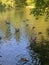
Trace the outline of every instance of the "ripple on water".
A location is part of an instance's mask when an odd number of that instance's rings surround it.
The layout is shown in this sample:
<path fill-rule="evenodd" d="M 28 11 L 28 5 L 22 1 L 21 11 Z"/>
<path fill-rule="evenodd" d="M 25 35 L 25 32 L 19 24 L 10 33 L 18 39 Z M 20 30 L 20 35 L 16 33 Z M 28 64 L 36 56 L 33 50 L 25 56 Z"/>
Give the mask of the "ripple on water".
<path fill-rule="evenodd" d="M 9 40 L 4 39 L 6 40 L 3 39 L 1 42 L 2 42 L 0 45 L 1 49 L 0 47 L 1 54 L 0 52 L 0 57 L 1 59 L 0 60 L 4 60 L 0 62 L 2 62 L 2 65 L 36 65 L 34 64 L 38 65 L 39 60 L 36 54 L 32 49 L 32 51 L 28 48 L 27 48 L 30 44 L 28 39 L 25 34 L 25 29 L 23 29 L 24 27 L 21 29 L 20 35 L 21 33 L 20 37 L 20 41 L 17 41 L 14 34 L 12 33 L 11 32 L 12 36 Z M 33 54 L 34 55 L 31 55 L 31 51 Z M 11 29 L 11 31 L 12 31 L 12 30 Z"/>

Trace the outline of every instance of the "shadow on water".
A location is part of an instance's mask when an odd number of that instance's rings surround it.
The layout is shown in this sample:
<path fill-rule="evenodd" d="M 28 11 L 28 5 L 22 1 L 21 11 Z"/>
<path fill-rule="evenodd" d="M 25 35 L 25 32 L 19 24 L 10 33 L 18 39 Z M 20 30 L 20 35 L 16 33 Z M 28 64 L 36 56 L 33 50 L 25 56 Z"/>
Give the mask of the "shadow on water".
<path fill-rule="evenodd" d="M 7 27 L 6 34 L 4 38 L 1 38 L 3 36 L 0 36 L 0 43 L 1 43 L 0 46 L 0 65 L 42 65 L 38 62 L 40 61 L 38 57 L 38 54 L 33 51 L 35 50 L 31 50 L 30 47 L 29 49 L 30 43 L 29 39 L 31 38 L 27 38 L 30 36 L 27 36 L 26 29 L 24 24 L 23 22 L 20 28 L 21 29 L 15 29 L 11 23 L 10 21 L 10 25 L 7 21 L 6 23 Z M 1 32 L 0 34 L 2 34 Z M 1 41 L 1 40 L 2 40 L 3 41 Z"/>
<path fill-rule="evenodd" d="M 40 33 L 39 31 L 38 36 L 40 35 L 40 39 L 41 37 L 40 42 L 37 42 L 37 38 L 32 40 L 31 38 L 32 42 L 31 40 L 30 47 L 30 49 L 33 50 L 38 53 L 38 58 L 40 58 L 41 64 L 42 65 L 49 65 L 49 28 L 46 29 L 47 35 L 47 39 L 45 39 L 41 31 Z"/>

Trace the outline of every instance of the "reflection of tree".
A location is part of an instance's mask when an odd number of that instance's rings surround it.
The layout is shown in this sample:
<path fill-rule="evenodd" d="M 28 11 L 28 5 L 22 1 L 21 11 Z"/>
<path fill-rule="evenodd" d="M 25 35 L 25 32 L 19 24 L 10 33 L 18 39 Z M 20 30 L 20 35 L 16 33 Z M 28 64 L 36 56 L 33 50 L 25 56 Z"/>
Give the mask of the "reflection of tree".
<path fill-rule="evenodd" d="M 47 18 L 46 16 L 46 21 L 49 17 L 49 0 L 34 0 L 35 6 L 35 7 L 32 11 L 31 13 L 33 13 L 35 17 L 36 16 L 40 16 L 44 14 L 46 14 Z"/>
<path fill-rule="evenodd" d="M 10 30 L 10 25 L 7 24 L 7 27 L 6 36 L 8 39 L 11 35 Z"/>
<path fill-rule="evenodd" d="M 1 13 L 5 8 L 6 6 L 4 3 L 3 5 L 1 1 L 0 3 L 0 9 Z"/>
<path fill-rule="evenodd" d="M 8 5 L 7 9 L 10 10 L 12 9 L 12 6 L 8 4 Z"/>
<path fill-rule="evenodd" d="M 41 65 L 49 65 L 49 40 L 45 40 L 43 35 L 42 37 L 41 35 L 41 42 L 37 42 L 39 43 L 36 42 L 36 45 L 37 46 L 33 46 L 33 43 L 35 44 L 35 41 L 34 43 L 33 41 L 30 45 L 31 50 L 33 50 L 38 53 L 38 55 L 39 59 L 40 57 Z M 40 44 L 40 45 L 39 46 L 39 44 Z"/>
<path fill-rule="evenodd" d="M 23 6 L 27 5 L 26 0 L 15 0 L 13 1 L 6 1 L 6 3 L 2 3 L 4 2 L 0 1 L 0 11 L 2 11 L 6 8 L 9 10 L 14 7 L 25 7 Z"/>
<path fill-rule="evenodd" d="M 26 3 L 27 5 L 26 0 L 15 0 L 15 5 L 19 7 L 22 6 L 26 5 Z"/>
<path fill-rule="evenodd" d="M 20 33 L 19 29 L 15 32 L 16 38 L 16 40 L 19 41 L 20 39 Z"/>

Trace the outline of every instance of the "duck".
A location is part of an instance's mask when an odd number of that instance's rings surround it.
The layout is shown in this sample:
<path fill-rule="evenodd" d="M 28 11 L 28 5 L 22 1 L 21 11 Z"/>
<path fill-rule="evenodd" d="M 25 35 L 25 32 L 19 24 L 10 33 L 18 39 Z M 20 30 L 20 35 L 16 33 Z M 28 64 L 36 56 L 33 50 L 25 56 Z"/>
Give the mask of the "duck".
<path fill-rule="evenodd" d="M 21 58 L 22 63 L 23 62 L 27 62 L 28 60 L 25 58 Z"/>
<path fill-rule="evenodd" d="M 18 31 L 19 33 L 19 29 L 15 29 L 17 34 Z"/>
<path fill-rule="evenodd" d="M 42 32 L 38 32 L 39 35 L 43 33 Z"/>
<path fill-rule="evenodd" d="M 32 29 L 35 29 L 35 26 L 33 26 Z"/>

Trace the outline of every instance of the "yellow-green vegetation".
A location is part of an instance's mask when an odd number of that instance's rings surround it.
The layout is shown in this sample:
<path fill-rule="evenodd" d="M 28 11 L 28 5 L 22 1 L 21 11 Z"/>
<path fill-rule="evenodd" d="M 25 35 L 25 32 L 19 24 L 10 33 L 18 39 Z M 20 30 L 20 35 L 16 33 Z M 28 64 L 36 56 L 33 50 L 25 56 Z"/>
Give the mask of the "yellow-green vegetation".
<path fill-rule="evenodd" d="M 33 4 L 33 0 L 3 0 L 5 1 L 1 0 L 0 1 L 1 3 L 2 1 L 3 6 L 5 3 L 7 9 L 9 7 L 13 7 L 13 8 L 18 6 L 18 7 L 26 5 L 30 5 Z"/>
<path fill-rule="evenodd" d="M 9 6 L 14 7 L 14 1 L 12 0 L 3 0 L 5 1 L 1 0 L 0 1 L 1 3 L 2 1 L 3 6 L 5 4 L 7 8 Z"/>
<path fill-rule="evenodd" d="M 35 6 L 35 8 L 33 10 L 32 8 L 31 15 L 33 12 L 34 16 L 38 17 L 35 19 L 37 19 L 41 16 L 45 14 L 47 16 L 45 20 L 47 21 L 49 18 L 49 0 L 34 0 Z"/>

